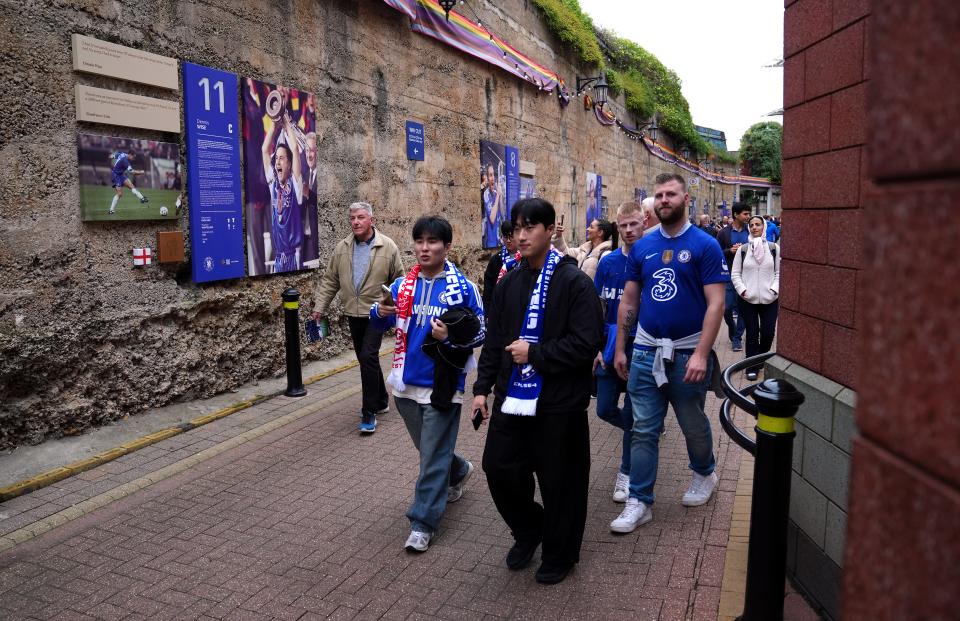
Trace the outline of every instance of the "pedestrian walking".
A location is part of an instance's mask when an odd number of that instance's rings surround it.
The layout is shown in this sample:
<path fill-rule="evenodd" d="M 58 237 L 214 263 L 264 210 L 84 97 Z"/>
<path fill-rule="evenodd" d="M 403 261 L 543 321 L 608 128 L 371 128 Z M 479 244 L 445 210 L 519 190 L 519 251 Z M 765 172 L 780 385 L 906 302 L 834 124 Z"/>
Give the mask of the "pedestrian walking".
<path fill-rule="evenodd" d="M 673 174 L 660 174 L 655 181 L 656 214 L 661 223 L 660 232 L 645 237 L 633 245 L 626 268 L 626 282 L 619 309 L 615 368 L 620 376 L 627 380 L 633 415 L 630 469 L 630 490 L 626 506 L 610 526 L 612 532 L 626 533 L 651 520 L 658 463 L 659 440 L 668 404 L 672 406 L 685 438 L 693 477 L 680 502 L 686 506 L 697 506 L 707 503 L 717 484 L 710 422 L 704 411 L 706 392 L 714 383 L 719 370 L 712 346 L 719 328 L 723 311 L 724 288 L 729 276 L 720 248 L 714 239 L 685 220 L 688 197 L 683 177 Z M 629 331 L 637 326 L 632 362 L 628 362 L 624 347 Z"/>
<path fill-rule="evenodd" d="M 740 246 L 749 240 L 749 233 L 746 225 L 751 215 L 750 206 L 742 201 L 732 204 L 732 217 L 730 223 L 719 232 L 717 236 L 728 270 L 732 267 L 733 259 Z M 732 284 L 728 281 L 725 293 L 725 301 L 724 320 L 726 324 L 733 351 L 741 351 L 744 326 L 743 320 L 739 315 L 737 304 L 738 296 Z"/>
<path fill-rule="evenodd" d="M 742 245 L 735 256 L 731 273 L 731 280 L 739 296 L 738 302 L 740 315 L 743 319 L 745 327 L 745 354 L 747 358 L 770 351 L 774 338 L 779 306 L 778 302 L 780 270 L 779 245 L 768 240 L 765 235 L 769 223 L 759 216 L 750 217 L 748 225 L 751 237 L 748 244 Z M 760 366 L 746 369 L 746 378 L 751 381 L 757 379 Z"/>
<path fill-rule="evenodd" d="M 704 214 L 700 216 L 699 223 L 699 228 L 706 233 L 715 239 L 717 236 L 717 231 L 711 222 L 711 218 L 708 214 Z"/>
<path fill-rule="evenodd" d="M 492 299 L 494 289 L 498 281 L 508 272 L 521 263 L 517 251 L 516 242 L 513 236 L 513 226 L 511 222 L 503 221 L 500 227 L 500 234 L 502 245 L 499 251 L 491 256 L 484 272 L 483 283 L 483 297 L 484 309 L 488 308 Z"/>
<path fill-rule="evenodd" d="M 575 259 L 579 268 L 591 279 L 595 276 L 598 263 L 605 256 L 612 251 L 615 246 L 615 226 L 607 220 L 594 219 L 587 229 L 587 241 L 583 244 L 576 248 L 568 248 L 564 236 L 564 226 L 557 224 L 554 242 L 555 247 Z"/>
<path fill-rule="evenodd" d="M 434 538 L 447 504 L 459 500 L 474 469 L 473 464 L 455 452 L 461 412 L 466 371 L 471 367 L 472 349 L 482 344 L 484 337 L 484 314 L 479 290 L 447 257 L 451 247 L 453 231 L 449 221 L 437 216 L 423 216 L 415 222 L 412 233 L 417 263 L 406 275 L 395 280 L 390 287 L 390 297 L 374 304 L 370 310 L 371 326 L 381 332 L 396 326 L 396 342 L 392 366 L 387 382 L 392 389 L 395 405 L 420 456 L 420 465 L 412 503 L 406 514 L 411 524 L 411 531 L 404 545 L 410 552 L 425 552 Z"/>
<path fill-rule="evenodd" d="M 550 246 L 555 229 L 554 206 L 539 197 L 518 201 L 510 214 L 523 264 L 506 275 L 496 287 L 490 312 L 486 345 L 481 353 L 472 406 L 490 421 L 482 462 L 494 503 L 516 540 L 506 557 L 506 565 L 515 571 L 528 565 L 542 541 L 542 560 L 535 577 L 542 584 L 560 583 L 578 561 L 586 518 L 590 460 L 588 409 L 590 398 L 592 362 L 603 343 L 603 313 L 592 282 L 577 266 L 576 261 Z M 535 485 L 539 485 L 543 505 L 534 500 Z M 492 417 L 487 407 L 487 397 L 493 389 Z"/>
<path fill-rule="evenodd" d="M 600 261 L 594 281 L 597 293 L 604 305 L 605 327 L 605 345 L 594 361 L 594 372 L 596 379 L 596 411 L 598 417 L 621 430 L 623 434 L 620 465 L 614 485 L 613 500 L 620 503 L 625 502 L 629 494 L 631 445 L 631 432 L 633 425 L 633 414 L 629 395 L 625 396 L 623 408 L 619 404 L 621 395 L 626 392 L 626 383 L 616 372 L 614 368 L 617 334 L 617 316 L 620 299 L 625 285 L 627 260 L 634 244 L 643 234 L 643 209 L 639 203 L 631 201 L 620 205 L 617 212 L 617 227 L 622 244 L 621 248 L 607 255 Z M 624 351 L 632 352 L 635 329 L 625 338 Z"/>
<path fill-rule="evenodd" d="M 347 318 L 354 349 L 360 368 L 362 389 L 362 400 L 359 429 L 362 434 L 371 434 L 376 430 L 377 422 L 376 415 L 388 412 L 389 399 L 379 361 L 379 352 L 382 342 L 382 331 L 370 328 L 369 311 L 371 306 L 381 295 L 381 287 L 392 282 L 404 273 L 399 251 L 393 240 L 376 229 L 372 205 L 364 202 L 355 202 L 348 207 L 348 215 L 352 232 L 335 246 L 325 271 L 320 279 L 313 318 L 318 321 L 322 320 L 334 298 L 339 294 L 344 314 Z"/>

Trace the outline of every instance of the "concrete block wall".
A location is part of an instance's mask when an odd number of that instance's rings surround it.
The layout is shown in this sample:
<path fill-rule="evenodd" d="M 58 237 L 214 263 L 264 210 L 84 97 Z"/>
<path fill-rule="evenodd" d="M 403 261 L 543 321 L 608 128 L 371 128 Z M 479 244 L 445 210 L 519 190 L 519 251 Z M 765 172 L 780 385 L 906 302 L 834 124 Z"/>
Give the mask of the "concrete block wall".
<path fill-rule="evenodd" d="M 847 522 L 851 443 L 856 432 L 854 417 L 856 394 L 850 389 L 781 356 L 776 356 L 767 363 L 765 377 L 787 379 L 806 396 L 796 418 L 796 437 L 794 442 L 788 549 L 788 571 L 828 618 L 838 619 Z"/>

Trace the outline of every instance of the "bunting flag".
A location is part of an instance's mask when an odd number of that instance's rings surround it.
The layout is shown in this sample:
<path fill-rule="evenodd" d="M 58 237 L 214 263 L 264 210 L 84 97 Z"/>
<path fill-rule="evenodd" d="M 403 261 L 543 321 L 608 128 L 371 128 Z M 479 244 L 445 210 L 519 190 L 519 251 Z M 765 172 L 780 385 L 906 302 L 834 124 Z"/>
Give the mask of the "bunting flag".
<path fill-rule="evenodd" d="M 569 94 L 566 90 L 562 78 L 555 72 L 541 65 L 518 51 L 477 22 L 471 20 L 454 10 L 450 11 L 449 18 L 436 0 L 382 0 L 388 5 L 406 15 L 411 21 L 411 29 L 422 34 L 432 37 L 475 57 L 485 61 L 529 82 L 545 92 L 552 92 L 556 89 L 562 105 L 569 103 Z"/>

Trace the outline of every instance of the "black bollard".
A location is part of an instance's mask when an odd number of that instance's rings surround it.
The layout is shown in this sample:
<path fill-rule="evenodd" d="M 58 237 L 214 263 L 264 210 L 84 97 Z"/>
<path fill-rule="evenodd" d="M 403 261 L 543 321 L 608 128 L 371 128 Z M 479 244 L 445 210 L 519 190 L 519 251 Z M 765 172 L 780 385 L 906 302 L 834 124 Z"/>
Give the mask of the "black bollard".
<path fill-rule="evenodd" d="M 286 361 L 287 373 L 287 387 L 284 394 L 289 397 L 301 397 L 308 394 L 303 385 L 301 364 L 300 343 L 299 312 L 299 293 L 296 289 L 290 288 L 283 292 L 282 296 L 284 309 Z"/>
<path fill-rule="evenodd" d="M 786 555 L 794 428 L 794 417 L 805 396 L 788 382 L 780 379 L 770 379 L 761 383 L 752 395 L 758 407 L 755 462 L 744 611 L 738 621 L 782 621 L 785 592 Z"/>

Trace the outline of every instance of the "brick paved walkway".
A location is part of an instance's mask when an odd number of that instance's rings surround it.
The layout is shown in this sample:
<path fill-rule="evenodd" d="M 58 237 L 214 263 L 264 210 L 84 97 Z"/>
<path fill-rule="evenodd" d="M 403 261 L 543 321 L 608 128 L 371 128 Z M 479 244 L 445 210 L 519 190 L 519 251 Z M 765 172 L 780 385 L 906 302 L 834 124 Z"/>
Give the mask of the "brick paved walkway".
<path fill-rule="evenodd" d="M 678 503 L 689 477 L 685 447 L 675 419 L 669 417 L 663 442 L 654 521 L 625 537 L 611 534 L 607 526 L 622 507 L 609 499 L 619 457 L 619 432 L 592 417 L 592 464 L 589 514 L 581 562 L 566 581 L 550 588 L 534 583 L 535 563 L 526 571 L 510 572 L 502 562 L 512 540 L 493 505 L 479 467 L 462 501 L 448 508 L 439 537 L 427 553 L 413 556 L 401 549 L 409 527 L 405 515 L 417 469 L 417 456 L 395 411 L 382 417 L 376 435 L 358 436 L 359 372 L 353 369 L 315 383 L 305 399 L 275 398 L 0 506 L 0 542 L 23 542 L 0 554 L 0 619 L 268 618 L 451 619 L 507 618 L 716 619 L 741 453 L 719 429 L 716 399 L 709 397 L 721 484 L 716 497 L 703 507 L 686 509 Z M 463 416 L 458 449 L 479 466 L 486 427 L 476 433 Z M 736 360 L 721 336 L 718 346 L 724 366 Z"/>

